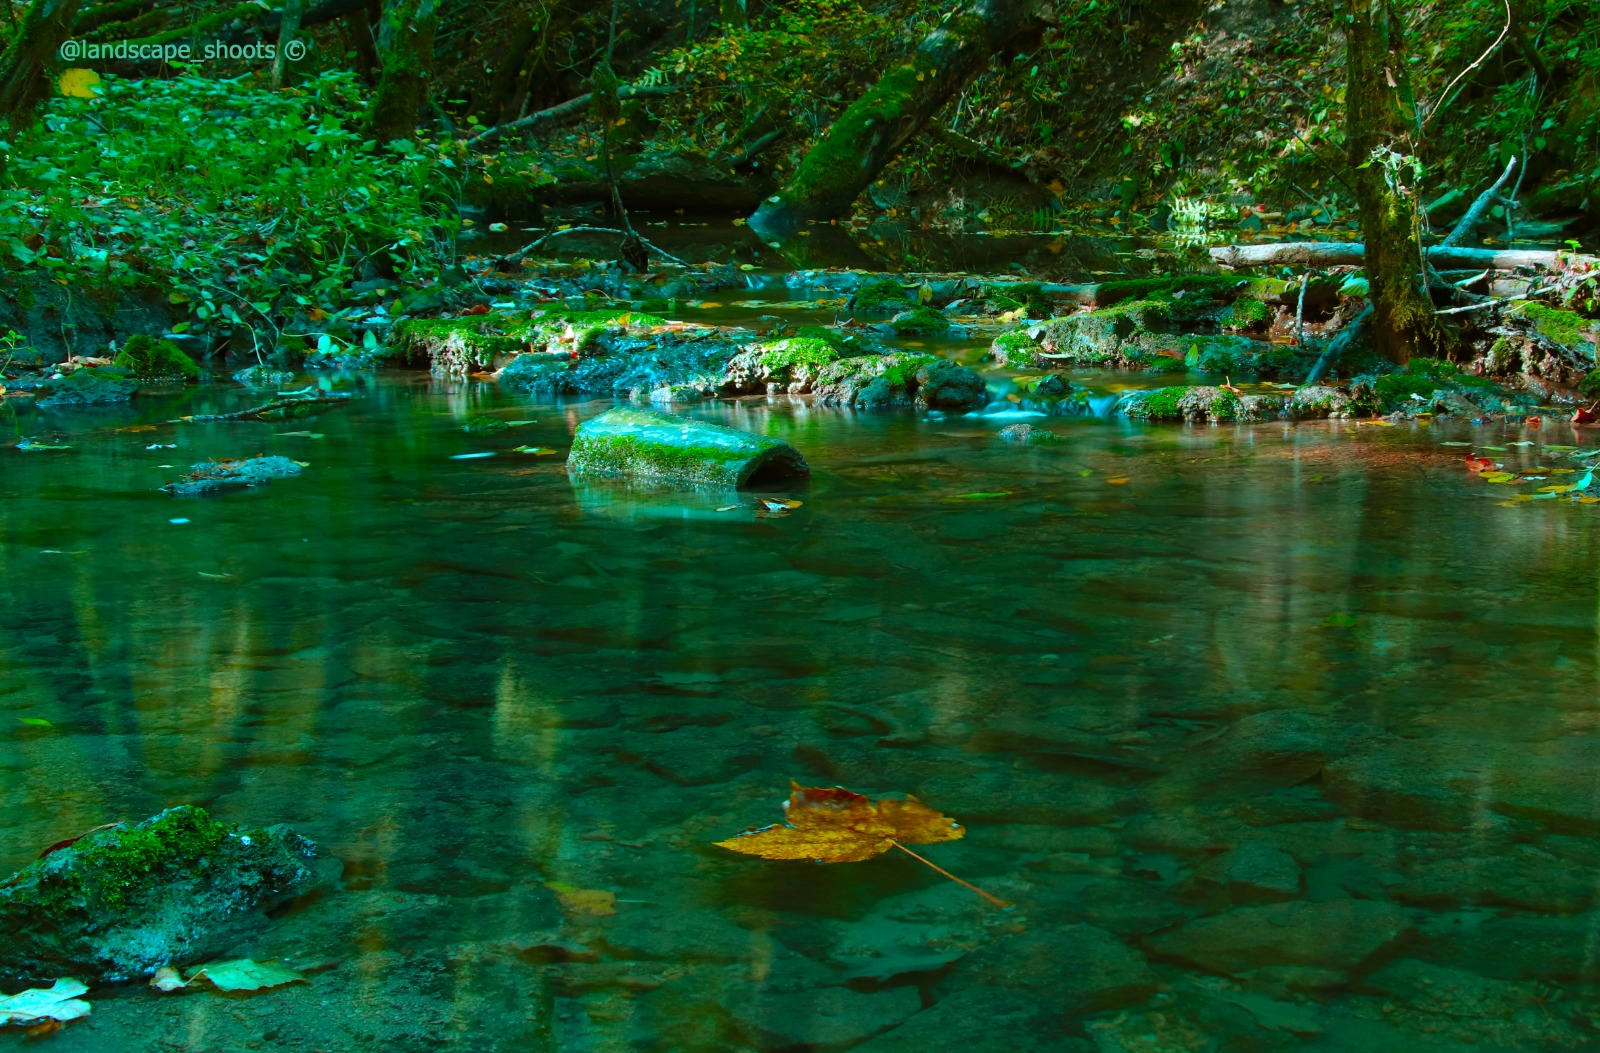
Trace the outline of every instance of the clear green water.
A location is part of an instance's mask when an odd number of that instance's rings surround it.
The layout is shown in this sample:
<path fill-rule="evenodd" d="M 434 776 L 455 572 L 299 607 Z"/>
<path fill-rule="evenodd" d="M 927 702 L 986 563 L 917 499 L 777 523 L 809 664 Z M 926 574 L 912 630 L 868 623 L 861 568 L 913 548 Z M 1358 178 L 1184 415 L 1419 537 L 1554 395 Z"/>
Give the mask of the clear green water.
<path fill-rule="evenodd" d="M 0 454 L 0 871 L 24 865 L 43 846 L 102 823 L 195 801 L 227 821 L 292 824 L 344 862 L 344 884 L 282 917 L 238 955 L 280 956 L 314 972 L 309 984 L 248 999 L 97 989 L 94 1015 L 48 1040 L 58 1050 L 779 1050 L 1356 1050 L 1588 1048 L 1597 1036 L 1600 709 L 1596 710 L 1596 511 L 1555 501 L 1500 507 L 1510 494 L 1467 476 L 1447 439 L 1505 443 L 1509 430 L 1314 424 L 1192 429 L 1097 420 L 1051 421 L 1069 446 L 1019 450 L 994 439 L 1001 421 L 840 412 L 758 401 L 696 411 L 794 441 L 815 469 L 792 515 L 758 519 L 748 498 L 661 494 L 570 482 L 558 459 L 506 453 L 521 443 L 565 448 L 574 425 L 606 404 L 526 404 L 487 386 L 366 379 L 359 403 L 310 421 L 116 429 L 248 400 L 225 382 L 178 400 L 48 417 L 73 451 Z M 926 848 L 936 862 L 1018 905 L 1004 913 L 903 856 L 829 867 L 736 857 L 709 842 L 776 820 L 791 778 L 879 793 L 909 791 L 969 826 L 965 840 Z M 155 490 L 179 465 L 262 451 L 311 462 L 303 477 L 215 500 L 177 500 Z M 602 918 L 564 910 L 549 883 L 614 892 L 617 913 Z M 479 411 L 534 422 L 488 438 L 462 434 L 460 419 Z M 1524 464 L 1566 462 L 1534 445 L 1498 454 Z M 1583 443 L 1555 424 L 1530 434 L 1541 443 Z M 18 433 L 49 433 L 34 413 Z"/>

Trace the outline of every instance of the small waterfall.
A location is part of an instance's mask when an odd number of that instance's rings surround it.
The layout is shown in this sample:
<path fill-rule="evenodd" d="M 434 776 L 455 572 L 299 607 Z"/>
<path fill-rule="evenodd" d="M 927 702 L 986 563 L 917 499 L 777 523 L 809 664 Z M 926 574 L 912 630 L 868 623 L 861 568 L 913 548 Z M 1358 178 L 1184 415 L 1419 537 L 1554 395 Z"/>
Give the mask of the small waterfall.
<path fill-rule="evenodd" d="M 1109 417 L 1120 398 L 1119 394 L 1106 394 L 1104 395 L 1090 395 L 1088 401 L 1092 414 L 1097 417 Z"/>

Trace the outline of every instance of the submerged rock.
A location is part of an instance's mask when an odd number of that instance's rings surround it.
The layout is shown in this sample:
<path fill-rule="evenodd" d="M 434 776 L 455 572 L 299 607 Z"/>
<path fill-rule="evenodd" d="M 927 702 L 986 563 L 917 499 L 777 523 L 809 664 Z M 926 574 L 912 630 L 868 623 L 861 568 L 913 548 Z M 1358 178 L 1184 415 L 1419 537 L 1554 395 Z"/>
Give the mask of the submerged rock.
<path fill-rule="evenodd" d="M 738 1021 L 761 1038 L 763 1049 L 827 1049 L 848 1047 L 893 1028 L 923 1008 L 915 987 L 897 987 L 874 993 L 859 993 L 843 987 L 829 987 L 788 993 L 761 992 L 750 998 L 734 999 L 728 1009 Z"/>
<path fill-rule="evenodd" d="M 1053 445 L 1066 443 L 1066 439 L 1062 436 L 1027 423 L 1010 425 L 999 432 L 1000 439 L 1008 442 L 1023 445 Z"/>
<path fill-rule="evenodd" d="M 706 421 L 646 409 L 616 408 L 586 422 L 577 429 L 568 463 L 568 470 L 576 474 L 622 475 L 652 481 L 740 486 L 754 481 L 806 475 L 810 470 L 801 454 L 786 442 Z"/>
<path fill-rule="evenodd" d="M 293 382 L 295 375 L 291 372 L 263 364 L 259 364 L 240 370 L 233 374 L 233 379 L 240 383 L 257 387 L 279 387 Z"/>
<path fill-rule="evenodd" d="M 191 963 L 222 952 L 266 921 L 262 912 L 310 890 L 317 881 L 317 845 L 284 827 L 248 830 L 215 822 L 198 806 L 178 806 L 142 823 L 97 830 L 23 868 L 0 893 L 0 975 L 12 980 L 33 982 L 68 975 L 88 981 L 117 981 L 146 977 L 162 966 Z"/>
<path fill-rule="evenodd" d="M 114 366 L 95 368 L 80 368 L 57 379 L 51 379 L 37 388 L 40 393 L 36 403 L 40 407 L 54 407 L 76 405 L 108 404 L 128 401 L 139 387 L 126 368 Z"/>
<path fill-rule="evenodd" d="M 188 477 L 166 485 L 163 489 L 178 496 L 191 496 L 217 492 L 228 489 L 260 485 L 274 480 L 300 474 L 303 468 L 300 463 L 281 456 L 265 456 L 241 460 L 224 460 L 196 464 Z"/>
<path fill-rule="evenodd" d="M 1240 908 L 1188 922 L 1177 929 L 1147 938 L 1145 944 L 1152 952 L 1222 973 L 1237 974 L 1264 967 L 1296 965 L 1347 971 L 1369 964 L 1413 933 L 1410 920 L 1403 909 L 1392 903 L 1350 899 L 1316 903 L 1299 901 Z"/>
<path fill-rule="evenodd" d="M 1068 924 L 1046 930 L 1009 937 L 985 946 L 962 961 L 952 981 L 964 986 L 973 978 L 991 986 L 1049 990 L 1053 1005 L 1076 1016 L 1139 1004 L 1155 993 L 1159 979 L 1141 954 L 1108 931 L 1089 924 Z"/>

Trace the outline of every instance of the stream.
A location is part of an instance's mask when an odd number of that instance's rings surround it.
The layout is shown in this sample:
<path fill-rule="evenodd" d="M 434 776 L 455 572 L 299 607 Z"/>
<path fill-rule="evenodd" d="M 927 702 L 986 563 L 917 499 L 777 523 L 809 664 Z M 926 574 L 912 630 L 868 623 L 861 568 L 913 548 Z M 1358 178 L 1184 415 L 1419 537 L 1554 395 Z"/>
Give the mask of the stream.
<path fill-rule="evenodd" d="M 302 422 L 166 424 L 175 417 L 248 406 L 251 394 L 225 380 L 115 408 L 51 413 L 61 451 L 0 450 L 0 869 L 8 873 L 60 838 L 190 801 L 228 822 L 289 824 L 343 863 L 343 883 L 282 914 L 238 956 L 286 959 L 310 980 L 248 999 L 120 986 L 93 991 L 94 1016 L 48 1039 L 57 1051 L 778 1051 L 1556 1050 L 1596 1045 L 1600 802 L 1595 510 L 1570 501 L 1518 502 L 1462 468 L 1466 443 L 1520 466 L 1565 465 L 1588 440 L 1566 424 L 1313 422 L 1189 428 L 1102 417 L 1048 419 L 1063 446 L 1010 447 L 1003 376 L 987 414 L 856 413 L 778 397 L 707 403 L 684 411 L 790 441 L 813 467 L 786 515 L 767 512 L 751 494 L 677 492 L 570 479 L 561 463 L 575 427 L 611 400 L 534 401 L 487 384 L 387 371 L 340 378 L 353 404 Z M 766 862 L 712 845 L 747 828 L 780 821 L 791 779 L 878 795 L 909 793 L 965 825 L 966 837 L 919 851 L 1014 907 L 1003 911 L 898 852 L 860 863 Z M 157 489 L 202 460 L 263 453 L 307 462 L 303 475 L 211 500 L 177 499 Z M 735 305 L 685 315 L 725 325 L 762 309 Z M 521 424 L 489 436 L 461 430 L 480 413 Z M 1073 377 L 1100 392 L 1161 378 Z"/>

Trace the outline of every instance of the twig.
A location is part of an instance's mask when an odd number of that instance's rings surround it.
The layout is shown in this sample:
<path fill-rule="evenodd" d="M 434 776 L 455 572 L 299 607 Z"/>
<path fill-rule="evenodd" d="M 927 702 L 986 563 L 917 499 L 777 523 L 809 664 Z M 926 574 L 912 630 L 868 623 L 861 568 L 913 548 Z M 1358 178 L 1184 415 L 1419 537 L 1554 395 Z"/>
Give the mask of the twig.
<path fill-rule="evenodd" d="M 544 243 L 556 237 L 568 234 L 585 233 L 595 233 L 610 234 L 625 237 L 629 236 L 629 232 L 618 228 L 593 226 L 574 226 L 557 230 L 545 235 L 514 252 L 498 259 L 499 264 L 508 264 L 519 262 Z M 689 266 L 686 262 L 672 255 L 645 239 L 634 234 L 642 245 L 665 259 L 683 266 Z"/>
<path fill-rule="evenodd" d="M 1547 286 L 1542 288 L 1498 299 L 1490 299 L 1463 306 L 1436 310 L 1433 314 L 1438 315 L 1459 313 L 1529 299 L 1533 297 L 1557 290 L 1558 286 Z"/>
<path fill-rule="evenodd" d="M 1441 95 L 1439 103 L 1429 111 L 1428 115 L 1421 120 L 1420 127 L 1425 128 L 1429 120 L 1438 112 L 1444 108 L 1449 99 L 1450 93 L 1457 83 L 1483 63 L 1501 44 L 1511 29 L 1513 18 L 1510 0 L 1505 0 L 1506 16 L 1506 24 L 1497 38 L 1481 56 L 1453 78 Z"/>
<path fill-rule="evenodd" d="M 1303 325 L 1305 300 L 1311 272 L 1309 270 L 1304 273 L 1297 300 L 1296 323 L 1296 347 L 1303 347 L 1304 326 Z"/>
<path fill-rule="evenodd" d="M 468 147 L 475 147 L 489 140 L 509 132 L 527 130 L 546 123 L 553 124 L 580 117 L 593 101 L 594 95 L 590 92 L 547 109 L 535 112 L 524 117 L 485 129 L 465 141 Z M 624 86 L 616 93 L 619 99 L 672 94 L 676 89 L 669 85 Z"/>
<path fill-rule="evenodd" d="M 973 891 L 1002 909 L 1011 910 L 1013 906 L 970 883 L 957 877 L 941 867 L 906 847 L 896 840 L 891 839 L 890 843 L 937 872 L 960 885 Z"/>
<path fill-rule="evenodd" d="M 1354 343 L 1360 332 L 1372 316 L 1374 309 L 1369 302 L 1351 323 L 1331 340 L 1328 346 L 1309 372 L 1302 387 L 1308 387 L 1318 383 L 1321 378 L 1350 345 Z"/>
<path fill-rule="evenodd" d="M 736 169 L 747 164 L 782 138 L 785 133 L 781 128 L 767 133 L 760 137 L 740 152 L 729 158 L 726 162 L 729 168 Z"/>

